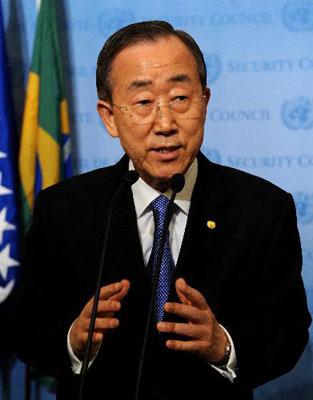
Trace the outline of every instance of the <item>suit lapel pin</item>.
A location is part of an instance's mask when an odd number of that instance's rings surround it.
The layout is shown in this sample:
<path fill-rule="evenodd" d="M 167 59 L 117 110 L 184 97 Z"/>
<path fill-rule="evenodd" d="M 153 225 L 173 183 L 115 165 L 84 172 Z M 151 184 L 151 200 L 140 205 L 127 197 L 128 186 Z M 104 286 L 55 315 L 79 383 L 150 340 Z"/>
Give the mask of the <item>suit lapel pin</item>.
<path fill-rule="evenodd" d="M 207 223 L 207 225 L 208 229 L 212 230 L 216 228 L 216 222 L 212 220 L 208 220 Z"/>

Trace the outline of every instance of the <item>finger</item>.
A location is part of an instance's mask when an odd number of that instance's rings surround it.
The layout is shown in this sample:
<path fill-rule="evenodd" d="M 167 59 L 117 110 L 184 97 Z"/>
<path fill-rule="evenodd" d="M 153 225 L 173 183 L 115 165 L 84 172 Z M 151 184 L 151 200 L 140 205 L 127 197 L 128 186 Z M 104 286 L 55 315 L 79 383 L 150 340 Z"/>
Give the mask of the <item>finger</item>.
<path fill-rule="evenodd" d="M 157 324 L 157 328 L 160 332 L 167 333 L 171 333 L 185 336 L 189 338 L 194 338 L 199 339 L 202 333 L 202 331 L 201 326 L 195 324 L 181 323 L 166 322 L 162 321 Z"/>
<path fill-rule="evenodd" d="M 178 279 L 175 284 L 176 292 L 178 297 L 181 302 L 182 303 L 186 305 L 192 305 L 191 301 L 188 299 L 182 291 L 178 289 L 177 285 Z"/>
<path fill-rule="evenodd" d="M 115 294 L 109 297 L 109 299 L 113 300 L 117 300 L 120 301 L 124 299 L 124 298 L 127 294 L 130 288 L 130 283 L 129 281 L 125 279 L 120 282 L 122 286 L 121 290 Z"/>
<path fill-rule="evenodd" d="M 115 300 L 107 300 L 103 301 L 103 300 L 98 303 L 97 315 L 103 316 L 108 313 L 113 313 L 119 311 L 121 308 L 121 304 L 119 301 Z"/>
<path fill-rule="evenodd" d="M 100 296 L 98 297 L 102 300 L 105 300 L 117 294 L 123 289 L 124 286 L 125 285 L 120 282 L 116 282 L 102 287 L 100 291 Z"/>
<path fill-rule="evenodd" d="M 184 279 L 181 278 L 177 279 L 176 284 L 177 291 L 187 298 L 190 301 L 192 305 L 202 310 L 206 310 L 210 308 L 209 307 L 204 296 L 197 290 L 188 285 Z"/>
<path fill-rule="evenodd" d="M 103 338 L 103 332 L 94 332 L 92 338 L 92 343 L 94 344 L 98 343 L 99 344 L 102 342 Z M 84 332 L 79 335 L 79 339 L 82 344 L 85 345 L 88 339 L 88 332 Z"/>
<path fill-rule="evenodd" d="M 119 325 L 119 320 L 116 318 L 97 318 L 95 322 L 94 332 L 104 332 L 109 329 L 116 329 Z"/>
<path fill-rule="evenodd" d="M 172 350 L 183 351 L 193 353 L 198 353 L 202 351 L 203 351 L 205 344 L 204 342 L 196 340 L 187 341 L 173 340 L 167 340 L 166 343 L 167 348 L 171 349 Z"/>
<path fill-rule="evenodd" d="M 121 307 L 121 303 L 115 300 L 100 300 L 98 304 L 97 312 L 97 316 L 98 314 L 103 316 L 107 313 L 113 313 L 119 311 Z M 87 303 L 82 312 L 80 317 L 85 318 L 83 319 L 88 319 L 91 317 L 94 299 L 91 300 L 91 301 Z"/>
<path fill-rule="evenodd" d="M 129 289 L 130 285 L 129 281 L 125 280 L 120 281 L 122 282 L 118 282 L 107 285 L 101 288 L 99 298 L 99 303 L 103 300 L 108 300 L 106 299 L 114 300 L 118 300 L 124 298 L 127 293 Z M 88 302 L 83 309 L 81 314 L 88 317 L 90 316 L 92 311 L 94 299 L 94 297 L 88 301 Z M 119 311 L 117 310 L 111 310 L 114 311 Z"/>
<path fill-rule="evenodd" d="M 105 333 L 106 330 L 112 329 L 116 329 L 119 325 L 119 320 L 115 318 L 96 318 L 93 332 L 101 333 Z M 79 331 L 79 335 L 87 333 L 88 334 L 90 327 L 90 320 L 85 320 L 80 324 Z"/>
<path fill-rule="evenodd" d="M 165 312 L 172 314 L 174 314 L 178 316 L 186 319 L 191 322 L 198 324 L 203 323 L 206 321 L 205 315 L 203 315 L 203 312 L 197 308 L 193 306 L 183 304 L 179 303 L 165 303 L 164 308 Z"/>

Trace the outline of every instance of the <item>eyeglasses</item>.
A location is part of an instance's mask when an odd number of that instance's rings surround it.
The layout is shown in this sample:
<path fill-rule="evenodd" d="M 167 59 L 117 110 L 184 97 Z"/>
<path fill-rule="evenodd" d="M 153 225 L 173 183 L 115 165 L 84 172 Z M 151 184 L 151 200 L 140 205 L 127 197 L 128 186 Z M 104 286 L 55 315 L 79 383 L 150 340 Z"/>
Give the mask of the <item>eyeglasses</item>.
<path fill-rule="evenodd" d="M 186 96 L 178 96 L 171 100 L 165 101 L 144 100 L 132 105 L 125 106 L 114 104 L 112 105 L 118 108 L 128 116 L 134 124 L 151 124 L 155 119 L 158 114 L 158 118 L 164 118 L 166 115 L 166 111 L 171 113 L 172 117 L 177 120 L 184 119 L 200 119 L 204 117 L 204 107 L 203 109 L 205 94 L 197 98 L 192 99 Z"/>

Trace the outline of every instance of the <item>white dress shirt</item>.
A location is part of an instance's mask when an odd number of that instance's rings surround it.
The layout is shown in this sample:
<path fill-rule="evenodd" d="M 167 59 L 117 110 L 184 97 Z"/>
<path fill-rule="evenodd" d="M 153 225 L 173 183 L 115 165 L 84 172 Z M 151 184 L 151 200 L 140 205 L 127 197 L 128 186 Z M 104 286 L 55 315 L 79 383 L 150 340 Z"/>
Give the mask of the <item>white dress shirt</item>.
<path fill-rule="evenodd" d="M 150 204 L 154 199 L 158 197 L 161 193 L 156 190 L 139 178 L 136 183 L 132 185 L 132 190 L 137 219 L 138 230 L 145 264 L 147 266 L 153 246 L 154 228 L 154 222 L 153 213 Z M 175 203 L 176 205 L 173 216 L 170 223 L 169 230 L 169 238 L 173 259 L 176 266 L 187 222 L 191 199 L 197 176 L 198 168 L 198 163 L 196 158 L 185 174 L 185 184 L 183 190 L 176 195 Z M 229 334 L 225 328 L 221 326 L 224 330 L 231 344 L 231 353 L 227 365 L 221 367 L 211 366 L 226 378 L 233 381 L 236 376 L 235 370 L 237 365 L 234 344 Z M 82 363 L 75 355 L 70 345 L 68 332 L 67 345 L 72 364 L 72 369 L 74 373 L 79 373 L 82 365 Z M 173 191 L 169 190 L 162 194 L 170 198 Z M 134 169 L 133 163 L 130 160 L 129 167 L 130 170 Z M 90 361 L 89 366 L 93 361 L 94 359 Z"/>

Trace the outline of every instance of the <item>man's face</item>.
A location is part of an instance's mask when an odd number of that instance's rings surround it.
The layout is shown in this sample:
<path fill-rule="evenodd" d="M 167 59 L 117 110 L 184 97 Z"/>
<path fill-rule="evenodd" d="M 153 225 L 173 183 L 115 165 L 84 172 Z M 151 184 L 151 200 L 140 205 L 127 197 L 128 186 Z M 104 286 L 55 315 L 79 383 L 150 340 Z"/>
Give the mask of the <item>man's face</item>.
<path fill-rule="evenodd" d="M 176 37 L 172 36 L 152 42 L 142 42 L 123 49 L 113 61 L 110 76 L 113 103 L 98 101 L 98 111 L 111 136 L 118 137 L 123 148 L 133 162 L 136 169 L 141 177 L 151 186 L 161 191 L 168 189 L 171 178 L 175 173 L 185 173 L 195 158 L 203 141 L 204 125 L 207 104 L 209 99 L 209 93 L 208 89 L 203 93 L 195 60 L 188 48 Z"/>

